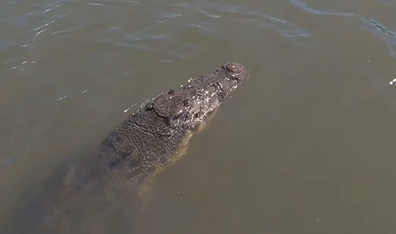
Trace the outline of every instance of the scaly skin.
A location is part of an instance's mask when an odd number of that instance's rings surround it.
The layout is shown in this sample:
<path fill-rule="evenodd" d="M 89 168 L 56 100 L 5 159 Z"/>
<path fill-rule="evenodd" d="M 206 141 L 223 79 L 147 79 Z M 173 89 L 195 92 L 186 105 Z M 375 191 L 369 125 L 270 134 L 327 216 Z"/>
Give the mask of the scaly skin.
<path fill-rule="evenodd" d="M 6 232 L 19 234 L 30 233 L 34 234 L 59 233 L 99 233 L 100 228 L 88 230 L 84 227 L 94 226 L 98 227 L 102 223 L 103 217 L 112 216 L 112 212 L 122 206 L 125 201 L 139 193 L 145 197 L 144 188 L 152 179 L 156 175 L 185 154 L 187 144 L 194 132 L 202 126 L 209 117 L 234 91 L 247 75 L 242 65 L 235 63 L 227 63 L 213 73 L 190 80 L 187 84 L 176 90 L 170 90 L 166 93 L 163 93 L 151 102 L 147 103 L 144 108 L 132 114 L 123 122 L 112 131 L 108 135 L 92 153 L 81 158 L 79 162 L 70 166 L 64 171 L 58 171 L 53 177 L 62 182 L 55 187 L 50 183 L 43 189 L 43 193 L 37 196 L 41 199 L 33 199 L 23 210 L 24 215 L 27 219 L 18 224 L 19 228 L 15 233 L 11 229 Z M 39 205 L 41 213 L 37 214 L 37 204 Z M 33 221 L 34 216 L 38 219 Z"/>

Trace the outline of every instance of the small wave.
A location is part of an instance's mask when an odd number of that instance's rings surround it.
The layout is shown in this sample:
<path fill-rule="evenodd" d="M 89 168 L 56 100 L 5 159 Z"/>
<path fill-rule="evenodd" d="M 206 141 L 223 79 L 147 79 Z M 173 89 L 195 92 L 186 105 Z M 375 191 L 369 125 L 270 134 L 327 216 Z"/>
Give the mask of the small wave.
<path fill-rule="evenodd" d="M 184 3 L 179 3 L 172 5 L 175 7 L 179 7 L 184 8 L 190 10 L 194 10 L 199 12 L 210 18 L 214 18 L 214 19 L 222 17 L 219 15 L 217 15 L 213 13 L 209 13 L 209 10 L 206 10 L 202 9 L 202 7 L 197 6 L 190 3 L 182 2 Z"/>
<path fill-rule="evenodd" d="M 250 15 L 266 19 L 270 20 L 270 21 L 282 24 L 289 26 L 293 26 L 293 24 L 285 20 L 271 16 L 268 15 L 259 10 L 254 9 L 250 9 L 242 6 L 236 5 L 222 5 L 220 9 L 221 12 L 229 13 L 233 13 L 245 15 Z"/>
<path fill-rule="evenodd" d="M 374 19 L 367 17 L 361 16 L 354 12 L 338 12 L 326 10 L 322 10 L 316 9 L 303 2 L 299 0 L 288 0 L 292 5 L 305 11 L 311 14 L 318 15 L 328 16 L 332 16 L 344 18 L 356 18 L 360 19 L 363 24 L 361 28 L 363 30 L 369 31 L 382 39 L 388 48 L 392 56 L 396 57 L 396 51 L 395 53 L 396 45 L 396 33 L 385 26 L 378 21 Z M 391 2 L 384 1 L 380 1 L 380 2 L 389 4 Z"/>
<path fill-rule="evenodd" d="M 372 33 L 383 41 L 388 48 L 392 56 L 396 58 L 396 32 L 394 32 L 378 21 L 368 17 L 361 17 L 363 24 L 361 28 L 361 29 Z"/>
<path fill-rule="evenodd" d="M 211 18 L 220 18 L 220 15 L 210 14 L 209 12 L 202 10 L 198 9 L 196 10 L 202 13 L 208 17 Z"/>
<path fill-rule="evenodd" d="M 157 22 L 160 23 L 167 23 L 176 18 L 180 17 L 183 14 L 179 12 L 166 12 L 161 14 L 161 19 Z"/>
<path fill-rule="evenodd" d="M 304 38 L 311 38 L 312 33 L 307 30 L 297 26 L 290 22 L 273 16 L 268 15 L 261 11 L 256 9 L 252 9 L 241 6 L 233 5 L 225 5 L 220 8 L 222 12 L 238 14 L 253 16 L 259 18 L 253 19 L 249 19 L 248 21 L 256 23 L 258 27 L 272 28 L 285 38 L 294 40 Z"/>
<path fill-rule="evenodd" d="M 320 15 L 332 16 L 343 17 L 354 17 L 355 15 L 355 13 L 351 12 L 337 12 L 322 10 L 316 9 L 311 7 L 307 4 L 301 1 L 297 0 L 289 0 L 290 3 L 294 6 L 298 8 L 302 9 L 307 12 L 311 14 Z"/>
<path fill-rule="evenodd" d="M 101 3 L 85 3 L 88 5 L 101 7 L 105 5 Z"/>
<path fill-rule="evenodd" d="M 129 41 L 139 41 L 156 40 L 164 40 L 169 39 L 169 35 L 165 34 L 157 34 L 142 35 L 138 35 L 134 33 L 130 34 L 131 33 L 123 33 L 125 39 Z"/>
<path fill-rule="evenodd" d="M 147 6 L 147 4 L 139 2 L 139 1 L 125 0 L 126 1 L 121 1 L 122 3 L 135 4 L 145 6 Z"/>
<path fill-rule="evenodd" d="M 396 33 L 391 31 L 392 30 L 387 29 L 384 25 L 377 21 L 373 19 L 366 17 L 361 17 L 362 21 L 365 22 L 365 23 L 375 27 L 379 31 L 383 33 L 388 36 L 393 37 L 395 37 Z"/>
<path fill-rule="evenodd" d="M 144 44 L 137 44 L 135 43 L 133 44 L 120 41 L 118 41 L 113 39 L 111 40 L 100 40 L 96 42 L 98 43 L 102 43 L 106 44 L 115 45 L 120 47 L 124 47 L 135 50 L 150 50 L 150 47 L 148 45 Z"/>
<path fill-rule="evenodd" d="M 287 39 L 294 39 L 292 40 L 311 38 L 312 33 L 307 30 L 297 26 L 290 22 L 286 20 L 269 15 L 260 10 L 244 6 L 231 4 L 219 3 L 208 3 L 202 4 L 194 3 L 186 3 L 184 2 L 175 4 L 172 6 L 181 7 L 190 10 L 194 10 L 202 13 L 210 18 L 217 19 L 221 18 L 225 19 L 227 15 L 225 14 L 236 14 L 244 18 L 237 17 L 233 17 L 229 19 L 233 21 L 237 21 L 241 23 L 254 24 L 260 28 L 271 28 Z M 215 30 L 211 30 L 211 27 L 206 27 L 204 21 L 194 22 L 190 22 L 185 26 L 195 27 L 205 31 L 210 31 L 212 36 L 216 35 Z"/>
<path fill-rule="evenodd" d="M 395 6 L 396 4 L 396 2 L 393 0 L 377 0 L 375 1 L 381 4 L 381 5 L 390 6 Z"/>

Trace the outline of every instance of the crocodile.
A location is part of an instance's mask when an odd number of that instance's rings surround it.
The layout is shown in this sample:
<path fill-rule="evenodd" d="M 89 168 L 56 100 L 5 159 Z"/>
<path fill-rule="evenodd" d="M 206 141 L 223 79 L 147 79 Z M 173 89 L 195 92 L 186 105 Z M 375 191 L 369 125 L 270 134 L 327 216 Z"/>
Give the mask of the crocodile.
<path fill-rule="evenodd" d="M 103 223 L 100 218 L 107 212 L 107 217 L 113 215 L 111 209 L 118 206 L 123 207 L 125 202 L 136 193 L 136 197 L 146 197 L 148 189 L 157 174 L 174 163 L 186 154 L 187 145 L 194 133 L 200 130 L 221 104 L 225 102 L 247 76 L 245 68 L 240 63 L 230 62 L 221 66 L 215 71 L 207 75 L 189 79 L 186 84 L 177 89 L 172 89 L 142 104 L 141 108 L 130 115 L 104 138 L 94 150 L 78 159 L 78 163 L 69 164 L 66 169 L 58 170 L 51 178 L 53 182 L 49 182 L 40 189 L 40 199 L 36 199 L 23 209 L 25 219 L 16 216 L 18 229 L 15 233 L 27 233 L 31 234 L 52 233 L 99 233 L 98 229 L 94 231 L 83 229 L 86 217 L 96 217 L 90 220 L 96 226 Z M 10 228 L 7 233 L 13 233 Z"/>

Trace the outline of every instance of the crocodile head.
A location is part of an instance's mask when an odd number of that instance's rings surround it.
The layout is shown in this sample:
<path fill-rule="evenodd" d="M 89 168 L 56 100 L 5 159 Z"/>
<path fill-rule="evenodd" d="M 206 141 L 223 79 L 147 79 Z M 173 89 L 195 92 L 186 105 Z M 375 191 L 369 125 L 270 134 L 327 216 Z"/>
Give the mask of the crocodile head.
<path fill-rule="evenodd" d="M 188 84 L 176 90 L 170 90 L 166 93 L 163 93 L 152 102 L 147 105 L 146 110 L 154 111 L 158 116 L 163 118 L 168 122 L 168 126 L 172 128 L 182 128 L 192 130 L 197 128 L 207 119 L 209 115 L 221 105 L 224 101 L 228 99 L 241 82 L 247 77 L 247 73 L 244 67 L 237 63 L 231 62 L 221 66 L 219 69 L 210 74 L 189 80 Z"/>

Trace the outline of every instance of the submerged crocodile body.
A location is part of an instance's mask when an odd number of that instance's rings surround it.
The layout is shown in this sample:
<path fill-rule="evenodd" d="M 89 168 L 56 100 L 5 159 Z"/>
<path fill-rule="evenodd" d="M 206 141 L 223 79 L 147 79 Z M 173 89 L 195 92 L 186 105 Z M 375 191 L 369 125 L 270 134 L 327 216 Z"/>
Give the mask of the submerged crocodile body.
<path fill-rule="evenodd" d="M 177 159 L 184 154 L 188 142 L 194 132 L 202 126 L 208 118 L 233 92 L 247 75 L 243 66 L 237 63 L 226 63 L 213 73 L 190 80 L 187 84 L 176 90 L 169 90 L 148 103 L 140 110 L 130 115 L 127 119 L 114 129 L 107 136 L 94 151 L 80 160 L 78 164 L 69 167 L 64 171 L 58 171 L 56 176 L 62 183 L 56 185 L 50 184 L 51 188 L 43 188 L 40 202 L 31 203 L 28 211 L 24 210 L 27 217 L 23 220 L 17 217 L 18 233 L 79 233 L 83 222 L 81 216 L 96 216 L 101 212 L 116 204 L 123 206 L 121 201 L 136 192 L 142 194 L 142 187 L 150 181 L 152 177 L 171 164 Z M 97 216 L 92 222 L 100 222 Z M 40 203 L 41 208 L 37 209 L 36 203 Z M 91 233 L 82 229 L 81 233 Z M 34 229 L 30 226 L 34 222 Z M 97 230 L 91 232 L 99 233 Z"/>

